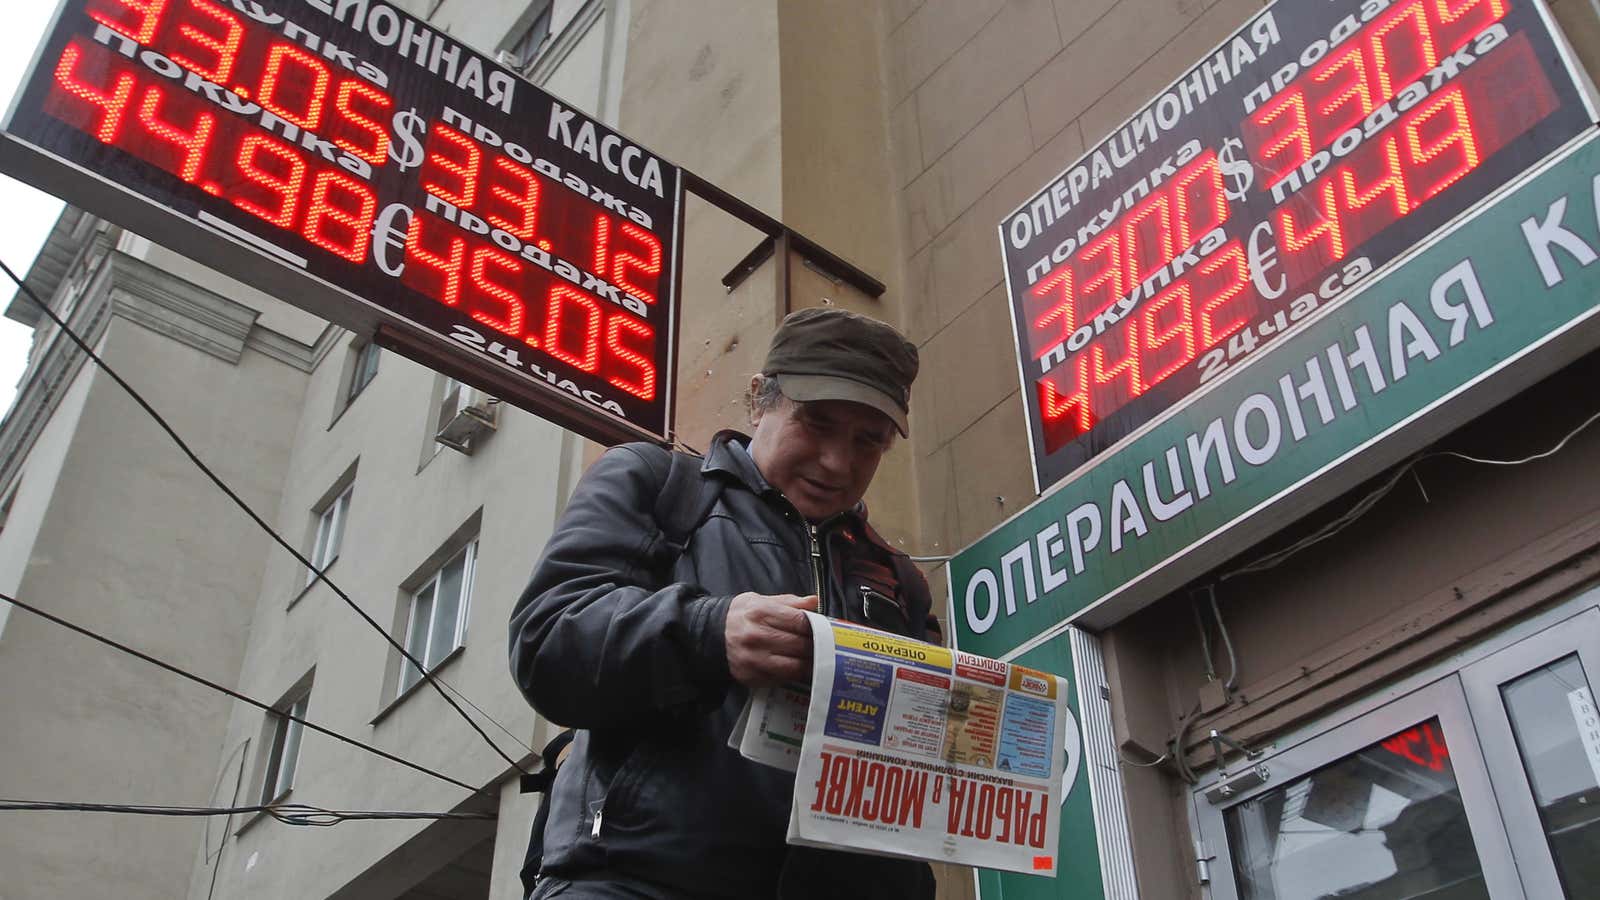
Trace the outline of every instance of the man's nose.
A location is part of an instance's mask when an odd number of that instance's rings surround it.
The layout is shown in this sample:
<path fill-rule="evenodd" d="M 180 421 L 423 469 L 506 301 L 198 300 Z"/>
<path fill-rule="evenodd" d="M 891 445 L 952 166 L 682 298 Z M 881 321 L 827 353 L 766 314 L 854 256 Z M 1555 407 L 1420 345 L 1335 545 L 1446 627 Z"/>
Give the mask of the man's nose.
<path fill-rule="evenodd" d="M 850 471 L 853 460 L 853 450 L 848 441 L 836 440 L 829 440 L 822 443 L 819 455 L 819 461 L 825 471 L 832 475 L 842 476 Z"/>

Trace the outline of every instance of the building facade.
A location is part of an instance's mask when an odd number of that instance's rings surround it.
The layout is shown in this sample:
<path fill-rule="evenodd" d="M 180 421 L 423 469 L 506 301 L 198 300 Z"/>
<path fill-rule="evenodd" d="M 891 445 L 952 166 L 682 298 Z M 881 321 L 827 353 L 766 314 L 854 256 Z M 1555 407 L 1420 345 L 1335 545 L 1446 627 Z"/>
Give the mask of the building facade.
<path fill-rule="evenodd" d="M 0 815 L 0 897 L 258 897 L 519 897 L 517 875 L 538 798 L 366 620 L 427 662 L 494 743 L 525 768 L 555 729 L 528 709 L 506 672 L 504 622 L 568 494 L 598 446 L 451 380 L 85 212 L 66 211 L 27 279 L 274 529 L 326 572 L 319 581 L 207 481 L 142 412 L 19 293 L 6 314 L 36 329 L 28 370 L 0 433 L 0 590 L 266 703 L 265 713 L 0 603 L 0 776 L 21 799 L 227 807 L 282 801 L 330 808 L 456 812 L 486 817 L 293 827 L 262 815 L 196 820 L 37 812 Z M 1585 744 L 1581 706 L 1599 675 L 1600 430 L 1579 430 L 1593 413 L 1600 356 L 1583 347 L 1573 362 L 1489 410 L 1449 423 L 1431 446 L 1481 460 L 1523 460 L 1568 439 L 1557 453 L 1516 466 L 1439 456 L 1418 464 L 1352 528 L 1336 528 L 1391 471 L 1313 503 L 1177 591 L 1140 598 L 1138 611 L 1089 623 L 1105 655 L 1105 698 L 1129 838 L 1125 882 L 1107 868 L 1100 888 L 1038 879 L 1029 889 L 1054 897 L 1582 896 L 1600 849 L 1600 737 Z M 1254 0 L 389 0 L 776 219 L 884 284 L 875 297 L 779 242 L 714 205 L 691 196 L 686 211 L 677 435 L 692 447 L 743 419 L 741 392 L 784 311 L 834 303 L 899 324 L 922 350 L 910 435 L 887 456 L 867 502 L 886 537 L 921 556 L 951 555 L 1036 501 L 997 225 L 1263 7 Z M 1585 69 L 1600 65 L 1600 12 L 1581 0 L 1554 0 L 1549 6 Z M 449 778 L 438 778 L 296 726 L 288 711 Z M 941 897 L 975 896 L 972 871 L 942 866 Z M 1303 542 L 1283 564 L 1218 581 L 1216 576 Z M 947 593 L 945 567 L 928 566 L 936 596 Z"/>

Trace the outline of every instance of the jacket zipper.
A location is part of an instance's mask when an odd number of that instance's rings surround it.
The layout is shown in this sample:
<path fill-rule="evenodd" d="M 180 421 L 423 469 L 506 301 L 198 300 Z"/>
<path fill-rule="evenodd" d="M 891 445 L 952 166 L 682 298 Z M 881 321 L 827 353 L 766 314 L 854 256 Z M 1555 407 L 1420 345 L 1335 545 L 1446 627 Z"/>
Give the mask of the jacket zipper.
<path fill-rule="evenodd" d="M 813 574 L 816 594 L 818 598 L 817 610 L 820 614 L 827 615 L 823 608 L 825 603 L 823 567 L 820 536 L 815 525 L 807 523 L 810 551 L 813 564 Z"/>

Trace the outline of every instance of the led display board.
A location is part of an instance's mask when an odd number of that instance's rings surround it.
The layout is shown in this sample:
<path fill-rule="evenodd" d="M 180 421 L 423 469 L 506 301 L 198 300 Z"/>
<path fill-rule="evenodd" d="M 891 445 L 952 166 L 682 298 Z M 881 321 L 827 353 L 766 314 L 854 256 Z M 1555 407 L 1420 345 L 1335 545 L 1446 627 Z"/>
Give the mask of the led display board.
<path fill-rule="evenodd" d="M 0 168 L 265 291 L 383 342 L 597 440 L 667 439 L 671 425 L 683 176 L 676 167 L 420 21 L 376 0 L 66 0 L 7 119 Z"/>
<path fill-rule="evenodd" d="M 1070 623 L 1098 632 L 1225 565 L 1249 563 L 1241 554 L 1290 523 L 1506 401 L 1600 344 L 1600 134 L 1592 130 L 1422 245 L 1263 352 L 1254 354 L 1185 404 L 955 555 L 949 568 L 952 631 L 957 648 L 1006 659 L 1049 641 Z"/>
<path fill-rule="evenodd" d="M 1281 0 L 1255 16 L 1201 62 L 1000 223 L 1000 229 L 1037 490 L 1043 490 L 1138 431 L 1289 330 L 1592 124 L 1593 114 L 1543 5 L 1533 0 Z"/>

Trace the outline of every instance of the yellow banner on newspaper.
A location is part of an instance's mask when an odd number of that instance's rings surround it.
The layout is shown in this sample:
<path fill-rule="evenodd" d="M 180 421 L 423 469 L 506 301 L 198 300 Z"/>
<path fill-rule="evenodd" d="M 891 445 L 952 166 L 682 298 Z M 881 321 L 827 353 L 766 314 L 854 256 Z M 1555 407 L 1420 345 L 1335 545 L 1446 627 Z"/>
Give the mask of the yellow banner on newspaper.
<path fill-rule="evenodd" d="M 924 666 L 936 667 L 948 670 L 952 665 L 952 656 L 949 650 L 933 645 L 881 632 L 845 627 L 835 627 L 835 637 L 837 645 L 842 648 L 867 652 Z"/>

